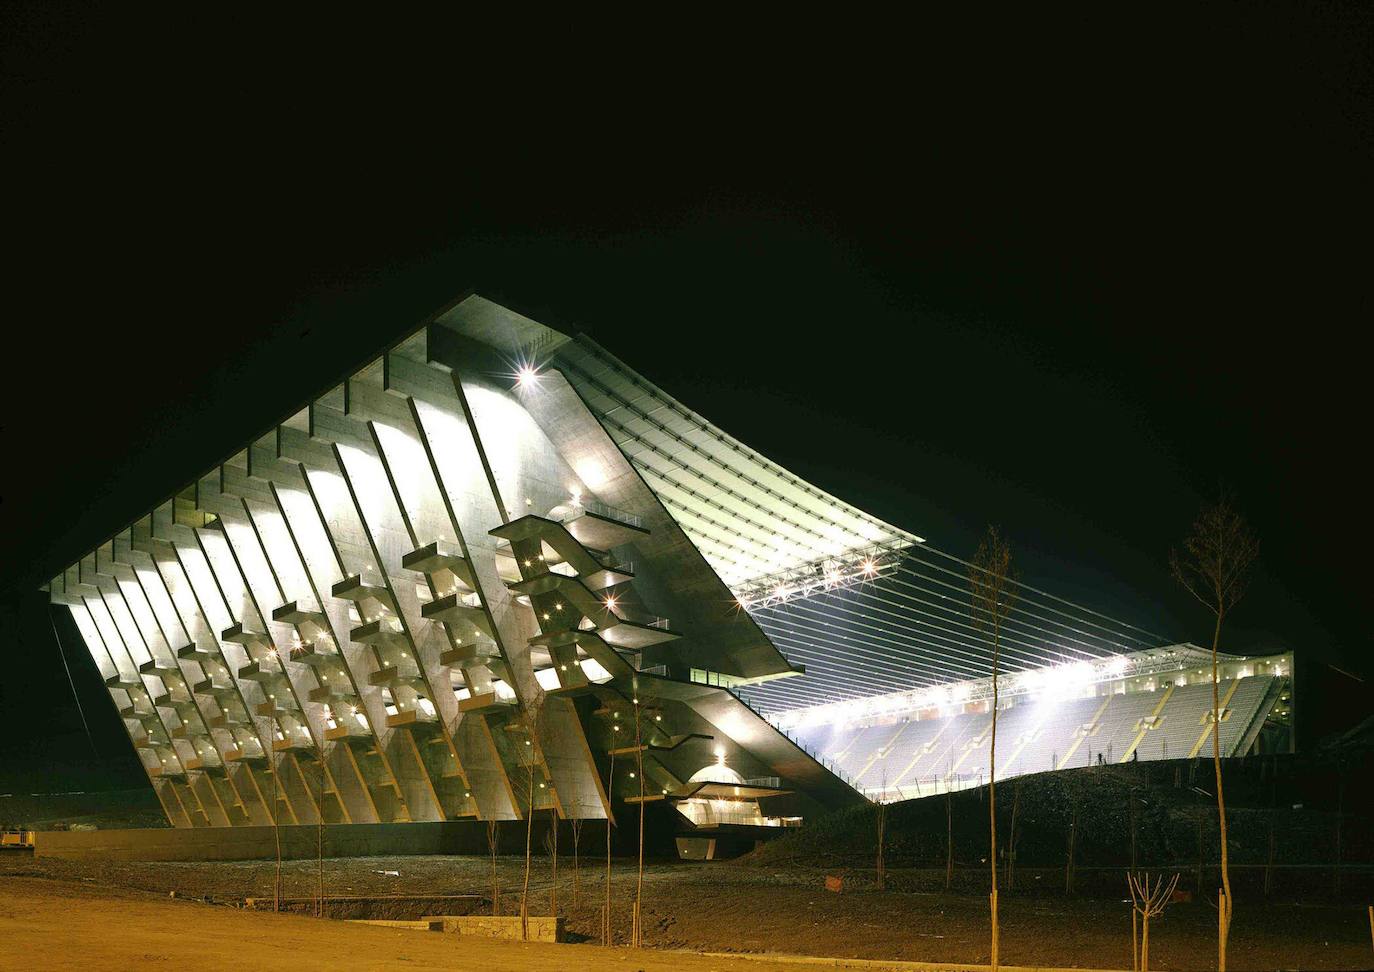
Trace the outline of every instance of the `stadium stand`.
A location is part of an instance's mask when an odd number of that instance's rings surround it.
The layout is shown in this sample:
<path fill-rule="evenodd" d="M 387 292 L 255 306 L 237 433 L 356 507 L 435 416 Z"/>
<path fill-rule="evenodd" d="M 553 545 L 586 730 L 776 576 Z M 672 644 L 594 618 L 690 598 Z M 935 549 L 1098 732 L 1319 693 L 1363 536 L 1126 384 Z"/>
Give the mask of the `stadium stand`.
<path fill-rule="evenodd" d="M 1210 755 L 1211 679 L 1174 672 L 1170 677 L 1149 680 L 1144 686 L 1128 677 L 1095 686 L 1096 694 L 1070 699 L 1027 693 L 1008 698 L 998 714 L 997 778 L 1093 764 Z M 905 797 L 977 785 L 985 781 L 991 722 L 986 702 L 960 704 L 973 710 L 944 714 L 930 708 L 865 720 L 807 723 L 788 730 L 794 740 L 841 773 L 851 785 L 870 796 Z M 1251 675 L 1218 683 L 1222 710 L 1221 746 L 1224 756 L 1240 755 L 1251 745 L 1278 699 L 1285 680 L 1271 675 Z"/>

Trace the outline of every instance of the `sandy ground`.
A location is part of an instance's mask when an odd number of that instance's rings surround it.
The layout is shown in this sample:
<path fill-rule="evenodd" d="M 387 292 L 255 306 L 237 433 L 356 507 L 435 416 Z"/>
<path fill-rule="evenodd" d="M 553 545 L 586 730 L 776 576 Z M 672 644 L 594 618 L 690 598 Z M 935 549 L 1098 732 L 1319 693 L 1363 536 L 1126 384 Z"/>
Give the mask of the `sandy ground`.
<path fill-rule="evenodd" d="M 633 958 L 589 944 L 558 946 L 546 956 L 535 946 L 499 943 L 427 941 L 427 933 L 360 928 L 340 922 L 252 913 L 167 898 L 168 892 L 226 902 L 271 894 L 275 866 L 271 862 L 90 864 L 11 857 L 0 861 L 0 967 L 11 968 L 24 956 L 57 954 L 36 949 L 80 947 L 82 969 L 131 967 L 195 954 L 194 967 L 311 968 L 372 967 L 364 956 L 387 954 L 390 968 L 735 969 L 761 971 L 775 964 L 695 958 L 667 951 L 785 953 L 852 958 L 941 962 L 987 962 L 986 901 L 980 896 L 872 890 L 864 875 L 851 874 L 843 894 L 824 891 L 824 871 L 731 864 L 653 864 L 644 877 L 645 950 Z M 1239 900 L 1232 938 L 1232 969 L 1361 969 L 1374 965 L 1365 906 L 1270 904 Z M 1002 961 L 1024 965 L 1130 969 L 1129 908 L 1121 902 L 1030 895 L 1004 896 Z M 477 857 L 393 857 L 324 861 L 329 895 L 477 895 L 470 908 L 486 910 L 491 863 Z M 1152 966 L 1161 970 L 1215 967 L 1215 910 L 1206 903 L 1175 904 L 1151 929 Z M 603 861 L 583 863 L 577 905 L 573 906 L 570 862 L 560 861 L 557 905 L 574 937 L 588 942 L 599 936 L 599 907 L 605 899 Z M 616 861 L 612 895 L 618 941 L 627 936 L 635 873 L 628 862 Z M 315 862 L 286 862 L 282 881 L 286 896 L 310 896 L 315 882 Z M 504 912 L 514 911 L 523 865 L 519 859 L 502 859 L 498 867 Z M 549 912 L 551 884 L 547 857 L 538 860 L 531 880 L 533 912 Z M 372 917 L 413 917 L 435 913 L 434 905 L 397 900 Z M 289 963 L 284 956 L 297 949 L 330 954 L 317 965 Z M 26 967 L 63 968 L 46 962 Z"/>
<path fill-rule="evenodd" d="M 0 968 L 91 971 L 154 968 L 289 970 L 296 972 L 336 972 L 340 970 L 482 970 L 486 972 L 523 972 L 532 968 L 572 972 L 795 972 L 799 965 L 584 945 L 527 944 L 368 926 L 296 916 L 244 911 L 154 896 L 151 892 L 99 890 L 65 881 L 19 878 L 0 882 Z"/>

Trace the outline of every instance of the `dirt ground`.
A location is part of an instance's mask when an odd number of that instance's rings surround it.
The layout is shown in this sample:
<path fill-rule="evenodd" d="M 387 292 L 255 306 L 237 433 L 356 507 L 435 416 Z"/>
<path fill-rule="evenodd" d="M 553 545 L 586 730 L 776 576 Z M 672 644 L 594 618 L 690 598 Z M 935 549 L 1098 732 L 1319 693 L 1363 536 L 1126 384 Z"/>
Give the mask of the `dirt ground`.
<path fill-rule="evenodd" d="M 391 958 L 389 967 L 615 969 L 744 969 L 760 972 L 774 963 L 737 962 L 650 951 L 620 965 L 625 951 L 607 951 L 591 944 L 559 946 L 556 955 L 534 955 L 539 946 L 491 943 L 478 961 L 473 940 L 464 938 L 460 954 L 446 937 L 244 911 L 172 899 L 167 894 L 234 905 L 246 897 L 272 896 L 273 862 L 89 863 L 7 856 L 0 863 L 0 968 L 20 965 L 59 968 L 42 948 L 80 949 L 82 969 L 127 968 L 157 956 L 169 961 L 193 947 L 196 967 L 269 967 L 297 949 L 332 953 L 331 970 L 343 954 L 354 958 L 391 951 L 408 959 Z M 986 901 L 980 896 L 873 890 L 866 876 L 850 875 L 843 893 L 825 891 L 823 870 L 716 863 L 651 865 L 645 872 L 645 944 L 658 951 L 781 953 L 866 959 L 964 963 L 987 962 Z M 1361 969 L 1374 965 L 1365 906 L 1269 904 L 1238 900 L 1229 963 L 1233 969 Z M 1023 965 L 1130 969 L 1129 907 L 1122 902 L 1008 894 L 1002 901 L 1002 962 Z M 448 914 L 489 909 L 490 860 L 470 857 L 392 857 L 325 860 L 325 884 L 329 896 L 459 895 Z M 1215 966 L 1215 910 L 1207 903 L 1179 903 L 1151 925 L 1151 959 L 1156 969 L 1201 969 Z M 599 936 L 599 908 L 605 901 L 604 860 L 582 862 L 575 906 L 571 861 L 560 860 L 556 903 L 575 939 L 589 943 Z M 615 861 L 612 900 L 618 942 L 627 937 L 635 874 L 631 862 Z M 315 861 L 285 862 L 282 892 L 288 897 L 314 894 Z M 523 861 L 506 857 L 497 864 L 503 913 L 516 911 Z M 436 913 L 435 903 L 397 899 L 372 907 L 370 917 L 414 917 Z M 532 912 L 549 913 L 552 887 L 547 856 L 532 874 Z"/>
<path fill-rule="evenodd" d="M 307 972 L 335 972 L 339 970 L 445 970 L 480 969 L 484 972 L 521 972 L 535 968 L 585 972 L 793 972 L 797 965 L 740 959 L 576 945 L 525 944 L 230 909 L 157 896 L 150 892 L 97 888 L 87 884 L 29 878 L 0 880 L 0 968 L 122 972 L 146 967 Z"/>

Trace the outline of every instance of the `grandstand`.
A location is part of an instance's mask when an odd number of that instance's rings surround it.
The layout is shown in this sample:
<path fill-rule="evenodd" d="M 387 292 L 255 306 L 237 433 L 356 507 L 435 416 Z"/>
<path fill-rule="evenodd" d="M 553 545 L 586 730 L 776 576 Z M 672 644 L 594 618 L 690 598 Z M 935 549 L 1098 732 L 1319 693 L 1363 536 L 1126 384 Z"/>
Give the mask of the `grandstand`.
<path fill-rule="evenodd" d="M 1177 645 L 1086 664 L 1009 675 L 999 684 L 997 779 L 1078 766 L 1211 755 L 1212 702 L 1210 654 L 1191 645 Z M 977 786 L 987 781 L 991 723 L 991 681 L 983 679 L 957 682 L 940 688 L 791 710 L 773 716 L 774 723 L 801 746 L 872 800 L 903 799 Z M 1223 757 L 1291 749 L 1292 655 L 1259 657 L 1223 655 L 1219 663 L 1220 743 Z"/>

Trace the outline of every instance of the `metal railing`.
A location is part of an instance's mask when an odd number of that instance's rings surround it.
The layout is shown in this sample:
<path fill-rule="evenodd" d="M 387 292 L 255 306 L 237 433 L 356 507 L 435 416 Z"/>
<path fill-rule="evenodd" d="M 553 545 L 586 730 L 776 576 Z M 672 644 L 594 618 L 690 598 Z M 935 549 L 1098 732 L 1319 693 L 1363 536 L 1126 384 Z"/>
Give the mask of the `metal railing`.
<path fill-rule="evenodd" d="M 638 528 L 642 528 L 642 521 L 638 515 L 612 507 L 595 500 L 581 499 L 573 508 L 560 517 L 560 522 L 566 522 L 586 513 L 591 513 L 606 519 L 612 520 Z"/>

